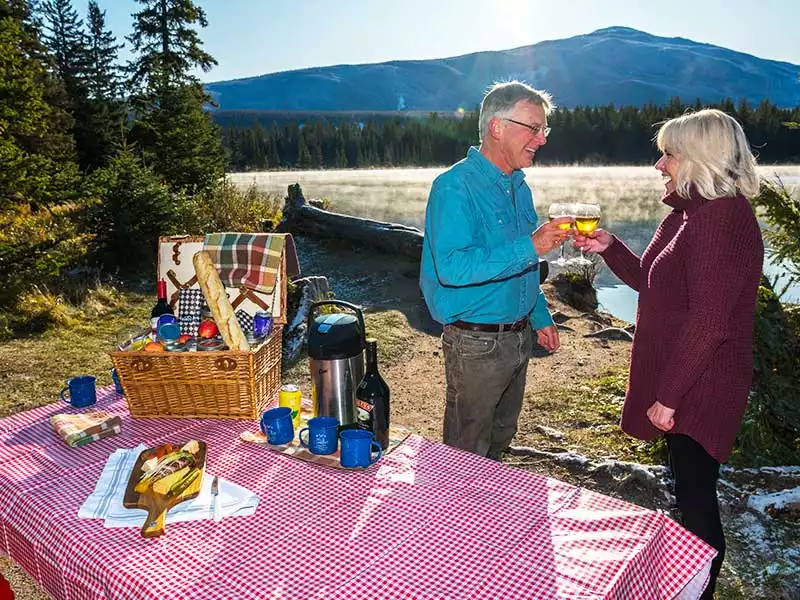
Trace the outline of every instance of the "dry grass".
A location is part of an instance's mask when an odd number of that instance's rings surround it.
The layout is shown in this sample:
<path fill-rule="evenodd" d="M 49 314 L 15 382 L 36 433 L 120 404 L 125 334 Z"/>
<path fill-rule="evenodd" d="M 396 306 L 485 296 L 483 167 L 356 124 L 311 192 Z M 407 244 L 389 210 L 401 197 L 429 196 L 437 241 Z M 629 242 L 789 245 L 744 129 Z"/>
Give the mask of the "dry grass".
<path fill-rule="evenodd" d="M 58 323 L 43 333 L 16 339 L 0 345 L 0 379 L 3 383 L 0 393 L 0 417 L 55 401 L 67 378 L 79 375 L 92 375 L 97 377 L 99 385 L 111 385 L 110 371 L 112 364 L 108 354 L 115 344 L 115 333 L 122 325 L 147 322 L 154 298 L 142 294 L 113 292 L 108 289 L 100 289 L 95 294 L 90 294 L 81 306 L 77 307 L 56 303 L 57 310 L 69 316 L 67 321 Z M 43 296 L 38 303 L 53 303 L 52 297 Z"/>
<path fill-rule="evenodd" d="M 593 458 L 605 458 L 649 464 L 664 464 L 665 456 L 661 444 L 642 442 L 627 435 L 618 427 L 625 391 L 627 372 L 625 368 L 615 368 L 607 371 L 599 378 L 586 381 L 581 384 L 537 389 L 526 396 L 526 402 L 531 402 L 531 410 L 537 417 L 535 425 L 542 425 L 560 431 L 564 436 L 563 440 L 554 440 L 536 429 L 526 428 L 521 420 L 520 434 L 533 441 L 533 446 L 539 449 L 554 451 L 577 449 L 582 453 Z"/>

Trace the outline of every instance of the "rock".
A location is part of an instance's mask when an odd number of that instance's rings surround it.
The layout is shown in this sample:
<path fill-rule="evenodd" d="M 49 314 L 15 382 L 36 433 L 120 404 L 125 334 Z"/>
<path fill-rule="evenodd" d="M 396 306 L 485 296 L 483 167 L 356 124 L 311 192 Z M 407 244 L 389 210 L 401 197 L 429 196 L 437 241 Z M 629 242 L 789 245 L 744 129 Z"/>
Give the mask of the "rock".
<path fill-rule="evenodd" d="M 551 439 L 560 442 L 565 440 L 565 435 L 561 431 L 542 425 L 536 425 L 535 430 L 541 433 Z"/>
<path fill-rule="evenodd" d="M 629 332 L 624 329 L 613 327 L 608 327 L 595 332 L 583 335 L 587 338 L 596 338 L 606 340 L 633 341 L 633 337 Z"/>
<path fill-rule="evenodd" d="M 554 322 L 559 325 L 562 324 L 571 318 L 559 310 L 555 310 L 551 315 Z"/>
<path fill-rule="evenodd" d="M 312 276 L 294 280 L 295 292 L 300 297 L 295 313 L 286 315 L 291 319 L 283 334 L 283 356 L 285 361 L 294 362 L 298 358 L 305 343 L 308 316 L 311 305 L 316 302 L 332 298 L 327 278 L 323 276 Z"/>
<path fill-rule="evenodd" d="M 597 308 L 598 304 L 596 291 L 589 280 L 575 274 L 569 274 L 559 273 L 552 281 L 557 297 L 566 304 L 580 311 L 593 311 Z"/>

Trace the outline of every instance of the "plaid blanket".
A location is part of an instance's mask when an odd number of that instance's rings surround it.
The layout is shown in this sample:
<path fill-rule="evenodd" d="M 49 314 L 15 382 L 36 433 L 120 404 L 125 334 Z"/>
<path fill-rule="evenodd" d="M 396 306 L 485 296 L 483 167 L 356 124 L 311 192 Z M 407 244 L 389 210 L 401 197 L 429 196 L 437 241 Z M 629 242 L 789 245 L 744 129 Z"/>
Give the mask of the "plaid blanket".
<path fill-rule="evenodd" d="M 205 236 L 204 250 L 208 251 L 215 263 L 222 283 L 228 287 L 244 287 L 266 293 L 272 293 L 274 289 L 280 269 L 285 240 L 285 236 L 281 234 L 212 233 Z"/>
<path fill-rule="evenodd" d="M 113 416 L 106 412 L 100 410 L 73 414 L 57 414 L 50 417 L 50 421 L 56 433 L 60 437 L 71 447 L 79 447 L 121 432 L 121 417 Z"/>

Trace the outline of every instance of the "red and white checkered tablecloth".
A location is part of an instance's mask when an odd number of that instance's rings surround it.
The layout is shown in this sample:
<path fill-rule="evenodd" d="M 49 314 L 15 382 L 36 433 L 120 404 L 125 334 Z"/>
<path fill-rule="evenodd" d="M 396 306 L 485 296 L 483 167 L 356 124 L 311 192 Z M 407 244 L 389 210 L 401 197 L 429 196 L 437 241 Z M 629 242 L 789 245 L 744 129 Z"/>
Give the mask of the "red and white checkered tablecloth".
<path fill-rule="evenodd" d="M 365 472 L 348 472 L 312 465 L 239 440 L 239 432 L 256 429 L 255 423 L 188 419 L 130 419 L 125 402 L 109 388 L 98 391 L 98 406 L 123 417 L 123 433 L 79 448 L 69 448 L 53 432 L 47 418 L 66 409 L 64 404 L 52 404 L 0 420 L 0 549 L 23 568 L 58 600 L 107 599 L 209 600 L 262 599 L 410 600 L 545 599 L 643 599 L 696 598 L 702 589 L 715 551 L 662 514 L 413 436 Z M 208 443 L 207 470 L 257 492 L 261 502 L 253 516 L 171 524 L 162 538 L 142 539 L 137 528 L 105 529 L 99 520 L 77 519 L 78 509 L 92 490 L 110 453 L 117 448 L 182 441 L 195 438 Z"/>

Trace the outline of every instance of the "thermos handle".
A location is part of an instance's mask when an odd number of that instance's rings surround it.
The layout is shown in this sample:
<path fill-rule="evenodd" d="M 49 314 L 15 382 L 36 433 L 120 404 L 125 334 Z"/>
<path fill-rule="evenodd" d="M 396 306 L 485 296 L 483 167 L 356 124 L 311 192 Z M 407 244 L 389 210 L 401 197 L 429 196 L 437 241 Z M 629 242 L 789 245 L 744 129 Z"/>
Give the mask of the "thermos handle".
<path fill-rule="evenodd" d="M 65 386 L 61 391 L 60 394 L 61 400 L 69 404 L 71 404 L 71 396 L 68 400 L 65 396 L 65 393 L 69 390 L 69 386 Z"/>
<path fill-rule="evenodd" d="M 309 310 L 307 321 L 307 335 L 311 331 L 314 314 L 315 309 L 325 305 L 336 305 L 344 307 L 356 313 L 361 328 L 362 336 L 362 340 L 365 341 L 366 335 L 365 325 L 362 312 L 359 307 L 349 302 L 338 300 L 323 300 L 325 301 L 316 302 L 312 304 Z"/>
<path fill-rule="evenodd" d="M 373 440 L 370 445 L 371 445 L 371 449 L 376 446 L 378 455 L 373 460 L 371 457 L 369 464 L 373 464 L 379 460 L 382 456 L 382 449 L 381 444 Z"/>

